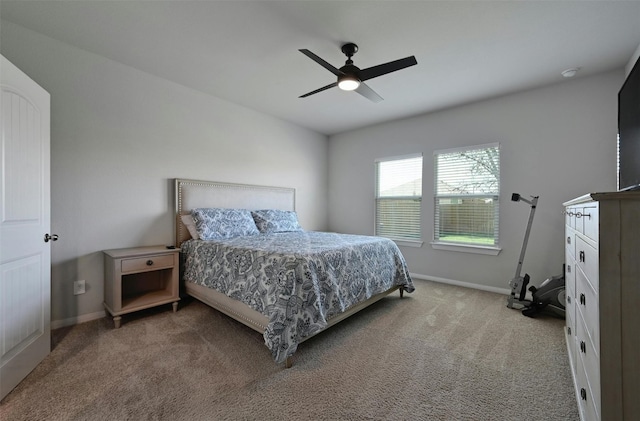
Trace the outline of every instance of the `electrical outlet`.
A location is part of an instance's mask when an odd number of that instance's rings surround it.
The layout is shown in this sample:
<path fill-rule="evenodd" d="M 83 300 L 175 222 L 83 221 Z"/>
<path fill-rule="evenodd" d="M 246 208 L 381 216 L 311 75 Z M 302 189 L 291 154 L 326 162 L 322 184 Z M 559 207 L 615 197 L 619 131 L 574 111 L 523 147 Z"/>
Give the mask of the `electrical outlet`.
<path fill-rule="evenodd" d="M 85 287 L 85 280 L 79 280 L 74 282 L 74 295 L 84 294 L 86 292 Z"/>

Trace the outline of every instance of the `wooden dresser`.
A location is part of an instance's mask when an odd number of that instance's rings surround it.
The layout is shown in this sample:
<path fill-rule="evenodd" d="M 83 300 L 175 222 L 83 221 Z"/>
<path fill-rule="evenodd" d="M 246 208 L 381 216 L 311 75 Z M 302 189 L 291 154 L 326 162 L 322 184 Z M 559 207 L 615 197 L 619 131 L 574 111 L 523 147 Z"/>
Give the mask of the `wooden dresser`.
<path fill-rule="evenodd" d="M 564 203 L 566 227 L 565 243 L 566 249 L 566 340 L 581 420 L 639 420 L 640 414 L 640 192 L 613 192 L 589 194 Z"/>

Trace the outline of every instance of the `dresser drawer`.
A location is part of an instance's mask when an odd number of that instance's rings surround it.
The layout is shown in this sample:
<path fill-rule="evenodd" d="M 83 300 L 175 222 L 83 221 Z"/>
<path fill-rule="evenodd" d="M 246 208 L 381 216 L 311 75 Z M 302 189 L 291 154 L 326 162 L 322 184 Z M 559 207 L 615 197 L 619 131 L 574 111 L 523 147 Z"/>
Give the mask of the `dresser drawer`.
<path fill-rule="evenodd" d="M 583 238 L 576 236 L 576 263 L 578 267 L 580 267 L 595 290 L 598 291 L 599 287 L 599 276 L 598 251 L 586 242 Z"/>
<path fill-rule="evenodd" d="M 143 257 L 127 259 L 123 259 L 121 263 L 121 273 L 134 272 L 139 272 L 149 270 L 155 270 L 163 268 L 169 268 L 174 266 L 174 254 L 167 255 L 152 255 Z"/>
<path fill-rule="evenodd" d="M 566 281 L 566 296 L 565 300 L 566 314 L 566 326 L 574 326 L 569 322 L 574 322 L 577 303 L 575 288 L 575 282 L 570 279 L 567 271 Z M 575 336 L 575 330 L 571 333 Z M 570 265 L 567 265 L 567 270 L 569 269 Z"/>
<path fill-rule="evenodd" d="M 567 294 L 571 294 L 573 298 L 576 296 L 575 291 L 576 291 L 575 284 L 576 275 L 575 277 L 576 268 L 575 263 L 571 257 L 567 255 L 566 259 L 565 274 L 565 285 L 567 290 Z"/>
<path fill-rule="evenodd" d="M 575 310 L 572 303 L 572 305 L 567 304 L 566 313 L 566 326 L 567 344 L 568 350 L 570 357 L 570 361 L 575 365 L 577 355 L 576 352 L 576 335 L 575 314 Z M 569 297 L 567 294 L 567 300 Z M 573 297 L 572 302 L 573 304 Z"/>
<path fill-rule="evenodd" d="M 565 234 L 565 247 L 566 251 L 571 257 L 575 258 L 575 231 L 572 229 L 566 229 Z"/>
<path fill-rule="evenodd" d="M 595 421 L 600 420 L 599 414 L 595 407 L 584 368 L 580 358 L 579 357 L 576 365 L 577 387 L 578 401 L 581 418 L 582 420 Z"/>
<path fill-rule="evenodd" d="M 596 202 L 593 206 L 585 206 L 582 211 L 582 218 L 577 218 L 582 220 L 583 232 L 586 236 L 595 241 L 598 241 L 598 227 L 599 223 L 598 214 L 598 207 Z"/>
<path fill-rule="evenodd" d="M 596 354 L 599 355 L 600 351 L 599 308 L 598 296 L 591 286 L 586 280 L 582 271 L 579 267 L 576 271 L 576 299 L 575 303 L 576 311 L 576 323 L 580 322 L 579 314 L 584 322 L 586 332 L 593 343 L 595 348 Z"/>
<path fill-rule="evenodd" d="M 576 346 L 575 355 L 577 354 L 583 366 L 585 374 L 591 393 L 593 400 L 593 404 L 597 409 L 600 405 L 600 372 L 599 357 L 593 344 L 587 333 L 585 322 L 579 317 L 576 321 Z"/>
<path fill-rule="evenodd" d="M 576 303 L 575 292 L 570 288 L 566 288 L 566 297 L 565 302 L 567 321 L 566 325 L 571 326 L 569 318 L 571 318 L 571 321 L 575 321 L 575 316 L 577 301 Z M 575 332 L 574 333 L 575 336 Z"/>
<path fill-rule="evenodd" d="M 565 256 L 567 261 L 565 271 L 566 298 L 565 299 L 566 328 L 568 350 L 571 362 L 575 364 L 576 355 L 575 351 L 576 347 L 575 342 L 576 329 L 575 324 L 576 301 L 575 296 L 575 284 L 574 265 L 573 258 L 567 253 Z"/>
<path fill-rule="evenodd" d="M 582 234 L 583 232 L 583 225 L 582 218 L 583 208 L 581 205 L 580 207 L 576 207 L 572 208 L 573 227 L 577 232 Z"/>
<path fill-rule="evenodd" d="M 576 229 L 576 213 L 577 213 L 579 209 L 580 209 L 581 212 L 581 208 L 575 207 L 577 206 L 570 206 L 572 207 L 567 207 L 565 210 L 565 225 L 573 229 Z"/>

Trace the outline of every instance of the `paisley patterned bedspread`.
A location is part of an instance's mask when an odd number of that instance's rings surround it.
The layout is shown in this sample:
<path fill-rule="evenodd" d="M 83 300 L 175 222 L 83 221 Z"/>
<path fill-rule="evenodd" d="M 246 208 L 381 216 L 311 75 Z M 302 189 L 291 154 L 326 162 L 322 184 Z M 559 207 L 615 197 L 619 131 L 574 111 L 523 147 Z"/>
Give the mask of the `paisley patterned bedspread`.
<path fill-rule="evenodd" d="M 385 238 L 309 231 L 264 234 L 214 241 L 190 240 L 182 244 L 182 251 L 186 254 L 184 280 L 215 289 L 242 302 L 269 318 L 269 323 L 263 337 L 276 362 L 283 362 L 295 352 L 301 340 L 324 329 L 328 319 L 377 294 L 399 285 L 407 292 L 415 291 L 403 256 L 394 242 Z"/>

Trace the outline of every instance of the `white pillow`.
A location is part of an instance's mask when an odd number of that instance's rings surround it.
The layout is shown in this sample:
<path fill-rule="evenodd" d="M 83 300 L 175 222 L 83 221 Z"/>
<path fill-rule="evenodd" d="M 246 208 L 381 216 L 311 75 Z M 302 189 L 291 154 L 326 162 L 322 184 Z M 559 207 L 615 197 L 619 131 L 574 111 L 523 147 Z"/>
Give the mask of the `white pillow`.
<path fill-rule="evenodd" d="M 195 223 L 191 214 L 184 214 L 186 215 L 181 215 L 181 218 L 182 222 L 185 226 L 193 239 L 199 239 L 199 237 L 197 229 Z"/>

